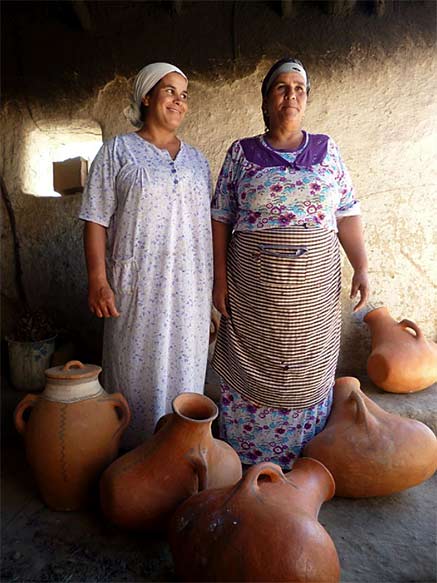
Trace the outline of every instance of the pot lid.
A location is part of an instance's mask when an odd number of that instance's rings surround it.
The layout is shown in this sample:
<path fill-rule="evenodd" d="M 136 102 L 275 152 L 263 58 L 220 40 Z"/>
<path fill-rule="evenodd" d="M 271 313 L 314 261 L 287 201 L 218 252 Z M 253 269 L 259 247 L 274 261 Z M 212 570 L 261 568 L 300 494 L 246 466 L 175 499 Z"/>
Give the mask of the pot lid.
<path fill-rule="evenodd" d="M 103 369 L 99 366 L 91 364 L 84 364 L 77 360 L 72 360 L 63 365 L 53 367 L 45 370 L 45 374 L 48 379 L 65 380 L 77 380 L 88 379 L 90 380 L 97 377 Z"/>

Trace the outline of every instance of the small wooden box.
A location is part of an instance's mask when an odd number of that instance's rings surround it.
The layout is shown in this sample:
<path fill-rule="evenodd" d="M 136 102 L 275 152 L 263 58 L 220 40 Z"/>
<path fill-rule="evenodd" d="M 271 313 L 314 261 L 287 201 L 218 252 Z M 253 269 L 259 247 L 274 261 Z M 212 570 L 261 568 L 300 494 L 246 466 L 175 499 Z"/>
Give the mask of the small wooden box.
<path fill-rule="evenodd" d="M 53 186 L 55 191 L 62 195 L 66 195 L 83 192 L 88 172 L 88 161 L 81 157 L 78 157 L 59 162 L 53 162 Z"/>

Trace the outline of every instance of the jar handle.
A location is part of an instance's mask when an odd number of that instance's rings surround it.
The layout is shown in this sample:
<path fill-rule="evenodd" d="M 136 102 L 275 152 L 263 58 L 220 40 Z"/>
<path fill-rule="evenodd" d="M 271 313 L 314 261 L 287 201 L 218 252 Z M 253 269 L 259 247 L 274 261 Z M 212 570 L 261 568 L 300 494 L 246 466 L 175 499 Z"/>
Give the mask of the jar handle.
<path fill-rule="evenodd" d="M 357 423 L 361 424 L 368 425 L 368 411 L 360 390 L 361 389 L 353 389 L 349 395 L 349 399 L 355 403 L 356 407 L 356 419 Z"/>
<path fill-rule="evenodd" d="M 399 325 L 404 328 L 408 328 L 412 329 L 415 333 L 417 339 L 421 339 L 423 337 L 423 333 L 422 331 L 416 323 L 408 319 L 403 319 L 403 320 L 399 322 Z"/>
<path fill-rule="evenodd" d="M 64 365 L 62 370 L 65 371 L 67 371 L 74 367 L 75 368 L 85 368 L 85 366 L 81 361 L 77 360 L 70 360 Z"/>
<path fill-rule="evenodd" d="M 39 398 L 39 396 L 31 394 L 28 394 L 17 406 L 14 412 L 14 423 L 16 428 L 19 433 L 23 435 L 26 430 L 26 423 L 27 423 L 24 419 L 24 413 L 29 409 L 31 409 L 35 406 L 36 402 Z"/>
<path fill-rule="evenodd" d="M 119 420 L 120 424 L 118 428 L 114 434 L 114 436 L 118 435 L 119 433 L 123 433 L 129 424 L 131 419 L 131 414 L 129 406 L 127 401 L 125 397 L 120 393 L 114 393 L 109 396 L 109 400 L 113 403 L 114 409 L 118 409 L 120 412 Z"/>
<path fill-rule="evenodd" d="M 208 489 L 208 463 L 207 458 L 208 450 L 205 448 L 203 448 L 199 445 L 198 449 L 191 448 L 185 453 L 184 457 L 192 467 L 198 479 L 198 483 L 197 492 L 200 492 L 204 490 Z"/>

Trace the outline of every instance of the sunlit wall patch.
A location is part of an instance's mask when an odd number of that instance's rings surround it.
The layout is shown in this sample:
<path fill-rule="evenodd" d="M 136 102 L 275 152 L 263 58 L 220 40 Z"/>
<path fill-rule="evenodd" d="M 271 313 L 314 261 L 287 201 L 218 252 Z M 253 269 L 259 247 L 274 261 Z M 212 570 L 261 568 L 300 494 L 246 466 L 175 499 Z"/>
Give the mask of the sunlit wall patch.
<path fill-rule="evenodd" d="M 39 123 L 38 127 L 27 133 L 22 170 L 23 190 L 26 194 L 41 197 L 55 197 L 62 196 L 53 190 L 53 162 L 57 162 L 72 158 L 80 157 L 88 161 L 88 168 L 102 144 L 102 134 L 100 126 L 96 122 L 79 120 L 81 121 L 62 124 Z"/>

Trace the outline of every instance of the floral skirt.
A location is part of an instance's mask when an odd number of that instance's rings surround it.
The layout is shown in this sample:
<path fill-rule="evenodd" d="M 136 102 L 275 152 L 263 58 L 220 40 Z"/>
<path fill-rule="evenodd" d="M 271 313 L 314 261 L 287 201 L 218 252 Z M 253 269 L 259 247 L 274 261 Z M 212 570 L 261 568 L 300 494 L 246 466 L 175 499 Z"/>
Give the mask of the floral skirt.
<path fill-rule="evenodd" d="M 304 446 L 324 428 L 331 410 L 333 390 L 331 390 L 326 398 L 314 406 L 302 409 L 274 408 L 252 404 L 222 380 L 221 385 L 221 393 L 219 425 L 221 439 L 230 444 L 238 454 L 243 464 L 250 465 L 268 461 L 278 464 L 284 470 L 291 469 L 295 460 L 299 457 Z"/>

